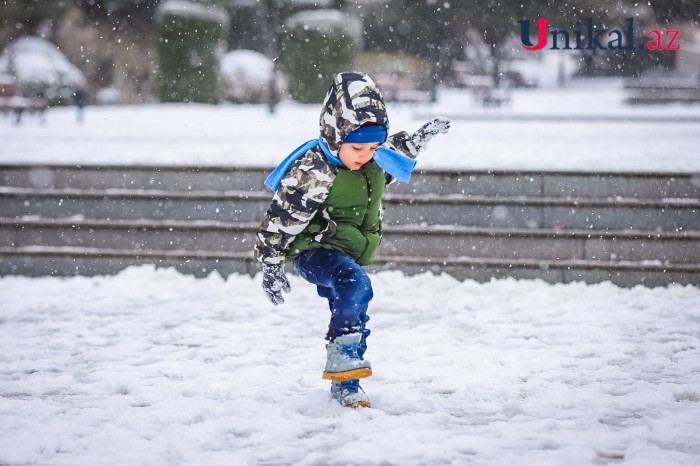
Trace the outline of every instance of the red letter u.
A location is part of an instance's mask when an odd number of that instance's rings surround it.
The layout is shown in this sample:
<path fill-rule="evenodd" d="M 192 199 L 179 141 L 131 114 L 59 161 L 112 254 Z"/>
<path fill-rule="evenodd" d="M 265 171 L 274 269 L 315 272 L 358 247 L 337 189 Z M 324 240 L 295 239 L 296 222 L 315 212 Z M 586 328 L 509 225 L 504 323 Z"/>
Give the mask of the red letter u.
<path fill-rule="evenodd" d="M 534 22 L 538 25 L 538 40 L 535 45 L 529 46 L 524 43 L 522 45 L 525 49 L 533 51 L 543 49 L 547 44 L 547 29 L 550 22 L 544 18 L 540 18 L 540 19 Z M 529 36 L 529 29 L 528 31 L 527 31 Z M 522 31 L 524 36 L 524 31 Z"/>

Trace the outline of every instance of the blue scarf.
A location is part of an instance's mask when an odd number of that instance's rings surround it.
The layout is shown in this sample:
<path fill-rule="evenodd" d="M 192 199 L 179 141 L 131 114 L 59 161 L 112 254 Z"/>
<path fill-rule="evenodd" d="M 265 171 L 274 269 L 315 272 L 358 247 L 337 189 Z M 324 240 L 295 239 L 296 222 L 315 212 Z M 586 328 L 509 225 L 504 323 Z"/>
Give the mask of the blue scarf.
<path fill-rule="evenodd" d="M 326 144 L 320 136 L 318 139 L 311 140 L 299 146 L 282 161 L 265 180 L 264 184 L 274 192 L 278 189 L 279 185 L 286 174 L 291 165 L 310 150 L 315 148 L 320 147 L 329 163 L 336 166 L 343 167 L 343 163 L 338 157 L 334 156 Z M 397 151 L 388 148 L 381 145 L 375 152 L 373 158 L 377 165 L 394 178 L 402 182 L 409 183 L 411 174 L 416 164 L 415 160 Z"/>

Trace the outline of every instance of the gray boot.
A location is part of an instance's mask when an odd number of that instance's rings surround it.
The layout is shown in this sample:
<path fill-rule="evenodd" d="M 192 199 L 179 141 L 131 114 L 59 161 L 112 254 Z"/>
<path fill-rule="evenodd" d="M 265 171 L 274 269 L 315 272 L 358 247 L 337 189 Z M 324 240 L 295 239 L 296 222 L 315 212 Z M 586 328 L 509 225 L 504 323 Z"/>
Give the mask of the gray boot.
<path fill-rule="evenodd" d="M 322 379 L 327 379 L 337 381 L 347 381 L 353 379 L 365 378 L 372 375 L 371 366 L 370 362 L 359 357 L 358 350 L 360 345 L 362 333 L 354 333 L 337 337 L 326 345 L 327 351 L 327 361 Z"/>
<path fill-rule="evenodd" d="M 330 391 L 332 398 L 339 402 L 344 407 L 356 408 L 363 407 L 371 408 L 371 405 L 367 396 L 360 386 L 358 379 L 352 379 L 344 382 L 336 381 L 332 381 Z"/>

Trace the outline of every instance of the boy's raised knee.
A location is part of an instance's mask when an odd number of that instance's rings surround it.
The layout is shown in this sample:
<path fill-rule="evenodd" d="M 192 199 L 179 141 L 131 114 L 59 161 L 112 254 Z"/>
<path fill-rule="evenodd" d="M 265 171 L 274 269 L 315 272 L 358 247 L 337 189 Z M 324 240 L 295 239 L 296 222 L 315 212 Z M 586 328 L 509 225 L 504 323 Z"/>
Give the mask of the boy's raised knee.
<path fill-rule="evenodd" d="M 367 302 L 373 298 L 373 293 L 371 281 L 362 268 L 349 268 L 343 270 L 336 278 L 335 283 L 335 287 L 338 294 L 352 294 L 355 300 L 356 301 Z"/>

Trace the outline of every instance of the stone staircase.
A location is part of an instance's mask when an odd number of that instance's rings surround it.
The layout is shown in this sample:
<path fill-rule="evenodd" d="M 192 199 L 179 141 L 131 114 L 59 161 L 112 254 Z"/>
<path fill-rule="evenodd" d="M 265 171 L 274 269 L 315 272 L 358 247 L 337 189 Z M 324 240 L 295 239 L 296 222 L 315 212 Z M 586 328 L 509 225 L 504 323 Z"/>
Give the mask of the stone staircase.
<path fill-rule="evenodd" d="M 392 184 L 385 197 L 384 240 L 374 270 L 396 269 L 411 273 L 430 271 L 483 281 L 493 277 L 538 278 L 551 282 L 585 281 L 590 283 L 609 280 L 622 286 L 644 285 L 653 286 L 675 283 L 700 285 L 700 174 L 564 173 L 499 171 L 487 172 L 425 170 L 415 173 L 411 185 Z M 0 165 L 0 274 L 47 275 L 88 275 L 113 273 L 130 265 L 149 263 L 171 267 L 201 277 L 215 270 L 225 276 L 234 272 L 254 274 L 259 268 L 252 258 L 253 237 L 272 195 L 261 184 L 270 168 L 25 165 Z"/>

